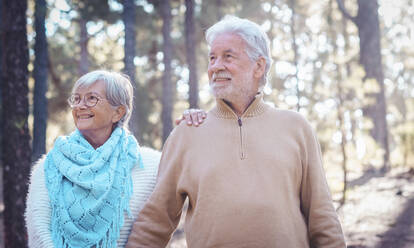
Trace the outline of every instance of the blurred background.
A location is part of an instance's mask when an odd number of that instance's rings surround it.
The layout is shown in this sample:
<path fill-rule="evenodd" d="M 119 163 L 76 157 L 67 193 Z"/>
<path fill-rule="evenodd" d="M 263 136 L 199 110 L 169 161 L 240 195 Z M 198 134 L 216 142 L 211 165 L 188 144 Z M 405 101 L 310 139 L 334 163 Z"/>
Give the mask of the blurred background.
<path fill-rule="evenodd" d="M 205 30 L 228 13 L 257 22 L 267 33 L 271 41 L 271 51 L 274 62 L 270 70 L 270 80 L 264 90 L 265 100 L 274 107 L 298 111 L 309 120 L 317 132 L 321 146 L 329 185 L 350 247 L 414 247 L 414 61 L 414 0 L 255 0 L 13 0 L 0 0 L 1 116 L 1 140 L 2 158 L 0 162 L 3 177 L 1 184 L 4 203 L 0 207 L 4 227 L 0 229 L 0 247 L 26 247 L 26 238 L 23 214 L 31 163 L 49 150 L 57 136 L 68 134 L 74 130 L 70 109 L 66 101 L 74 83 L 82 74 L 97 69 L 121 71 L 128 74 L 134 84 L 135 107 L 130 127 L 140 144 L 160 150 L 164 141 L 174 126 L 172 121 L 188 108 L 200 108 L 208 110 L 215 104 L 209 92 L 207 73 L 208 49 L 204 37 Z M 170 247 L 184 247 L 184 232 L 179 228 Z"/>

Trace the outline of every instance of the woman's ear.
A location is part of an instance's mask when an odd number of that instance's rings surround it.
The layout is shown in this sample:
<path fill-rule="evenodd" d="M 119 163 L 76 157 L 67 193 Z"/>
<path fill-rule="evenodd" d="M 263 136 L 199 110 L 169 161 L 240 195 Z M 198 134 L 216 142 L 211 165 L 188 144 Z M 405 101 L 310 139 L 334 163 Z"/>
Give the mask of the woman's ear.
<path fill-rule="evenodd" d="M 265 58 L 261 57 L 256 61 L 256 67 L 254 72 L 254 76 L 257 78 L 262 78 L 262 76 L 263 76 L 265 72 L 266 62 Z"/>
<path fill-rule="evenodd" d="M 116 108 L 115 113 L 112 118 L 112 122 L 115 123 L 119 121 L 126 113 L 126 109 L 125 106 L 122 105 Z"/>

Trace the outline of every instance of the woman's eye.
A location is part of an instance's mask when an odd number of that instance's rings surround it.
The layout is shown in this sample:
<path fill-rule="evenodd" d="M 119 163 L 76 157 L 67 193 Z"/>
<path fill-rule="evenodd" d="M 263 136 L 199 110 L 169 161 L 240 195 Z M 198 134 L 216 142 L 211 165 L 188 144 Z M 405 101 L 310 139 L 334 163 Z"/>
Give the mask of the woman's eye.
<path fill-rule="evenodd" d="M 78 96 L 72 96 L 72 100 L 71 98 L 72 102 L 76 103 L 80 102 L 80 97 Z"/>
<path fill-rule="evenodd" d="M 91 95 L 87 97 L 87 100 L 90 101 L 94 101 L 98 100 L 98 97 L 93 95 Z"/>

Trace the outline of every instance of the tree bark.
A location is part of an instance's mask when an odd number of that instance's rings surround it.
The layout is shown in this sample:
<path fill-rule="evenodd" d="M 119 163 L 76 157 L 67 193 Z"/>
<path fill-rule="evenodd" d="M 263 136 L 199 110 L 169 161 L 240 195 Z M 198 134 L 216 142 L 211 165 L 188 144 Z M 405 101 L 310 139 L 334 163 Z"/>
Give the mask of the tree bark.
<path fill-rule="evenodd" d="M 293 62 L 295 69 L 294 77 L 296 81 L 296 86 L 297 102 L 297 111 L 299 112 L 301 107 L 300 103 L 301 95 L 301 91 L 299 86 L 298 69 L 299 71 L 298 64 L 298 57 L 299 57 L 297 44 L 296 41 L 296 33 L 295 16 L 296 16 L 295 12 L 296 4 L 296 0 L 290 0 L 290 7 L 292 11 L 290 27 L 291 31 L 292 38 L 293 56 L 294 54 L 293 61 Z"/>
<path fill-rule="evenodd" d="M 2 153 L 2 164 L 4 172 L 3 185 L 5 210 L 4 211 L 5 237 L 5 247 L 17 247 L 15 248 L 27 247 L 27 238 L 24 219 L 25 201 L 27 190 L 27 178 L 29 177 L 31 157 L 30 138 L 28 127 L 28 61 L 29 63 L 26 23 L 27 0 L 16 0 L 14 1 L 3 1 L 1 16 L 2 20 L 1 27 L 2 32 L 1 41 L 1 45 L 3 49 L 1 86 L 2 92 L 3 120 L 1 129 L 5 135 L 2 141 L 3 152 Z"/>
<path fill-rule="evenodd" d="M 88 40 L 89 40 L 86 23 L 87 25 L 87 20 L 86 20 L 82 18 L 79 20 L 80 30 L 80 37 L 79 44 L 81 51 L 80 50 L 79 70 L 79 76 L 81 76 L 85 74 L 89 71 L 88 49 Z"/>
<path fill-rule="evenodd" d="M 373 127 L 370 132 L 371 135 L 374 139 L 384 150 L 383 159 L 383 170 L 385 171 L 389 169 L 389 153 L 388 128 L 386 118 L 386 104 L 384 78 L 382 63 L 380 37 L 380 33 L 378 11 L 378 4 L 377 0 L 358 0 L 358 12 L 356 17 L 352 17 L 346 10 L 342 0 L 337 0 L 338 5 L 344 16 L 353 21 L 358 28 L 360 48 L 360 63 L 363 67 L 365 72 L 364 81 L 368 79 L 374 79 L 379 89 L 377 92 L 370 92 L 365 94 L 366 98 L 373 101 L 363 108 L 364 115 L 371 119 L 373 123 Z"/>
<path fill-rule="evenodd" d="M 123 0 L 123 12 L 122 17 L 124 24 L 125 29 L 124 58 L 124 71 L 129 77 L 134 88 L 134 102 L 133 109 L 130 122 L 130 128 L 135 137 L 140 141 L 141 134 L 139 128 L 139 96 L 138 98 L 139 90 L 138 83 L 136 79 L 136 70 L 134 62 L 134 59 L 136 55 L 136 51 L 135 47 L 136 43 L 136 6 L 134 0 Z"/>
<path fill-rule="evenodd" d="M 37 0 L 35 3 L 35 28 L 36 34 L 34 51 L 35 49 L 34 74 L 34 108 L 33 113 L 34 117 L 33 136 L 33 146 L 32 161 L 37 160 L 40 156 L 46 152 L 46 135 L 48 112 L 48 102 L 46 96 L 48 86 L 47 82 L 48 78 L 48 47 L 45 28 L 45 23 L 46 11 L 47 9 L 45 0 Z"/>
<path fill-rule="evenodd" d="M 197 70 L 196 47 L 195 33 L 194 8 L 194 0 L 186 0 L 185 2 L 186 6 L 185 23 L 186 49 L 187 61 L 189 69 L 189 102 L 190 108 L 198 108 L 198 81 Z"/>
<path fill-rule="evenodd" d="M 171 78 L 172 75 L 171 70 L 172 44 L 170 33 L 171 33 L 171 11 L 170 0 L 161 1 L 161 13 L 163 21 L 162 31 L 163 39 L 163 58 L 164 70 L 162 80 L 162 116 L 163 130 L 162 139 L 164 143 L 173 128 L 172 124 L 173 96 L 173 90 Z"/>

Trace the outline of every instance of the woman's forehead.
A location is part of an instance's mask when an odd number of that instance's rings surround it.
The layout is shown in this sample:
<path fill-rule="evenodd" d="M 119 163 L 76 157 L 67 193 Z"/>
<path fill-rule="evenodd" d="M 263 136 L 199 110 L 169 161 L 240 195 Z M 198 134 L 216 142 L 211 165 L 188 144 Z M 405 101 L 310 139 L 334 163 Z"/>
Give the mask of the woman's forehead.
<path fill-rule="evenodd" d="M 91 84 L 86 84 L 88 85 L 81 84 L 74 89 L 73 93 L 83 93 L 94 92 L 104 94 L 106 93 L 106 88 L 104 82 L 100 80 L 98 80 Z"/>

